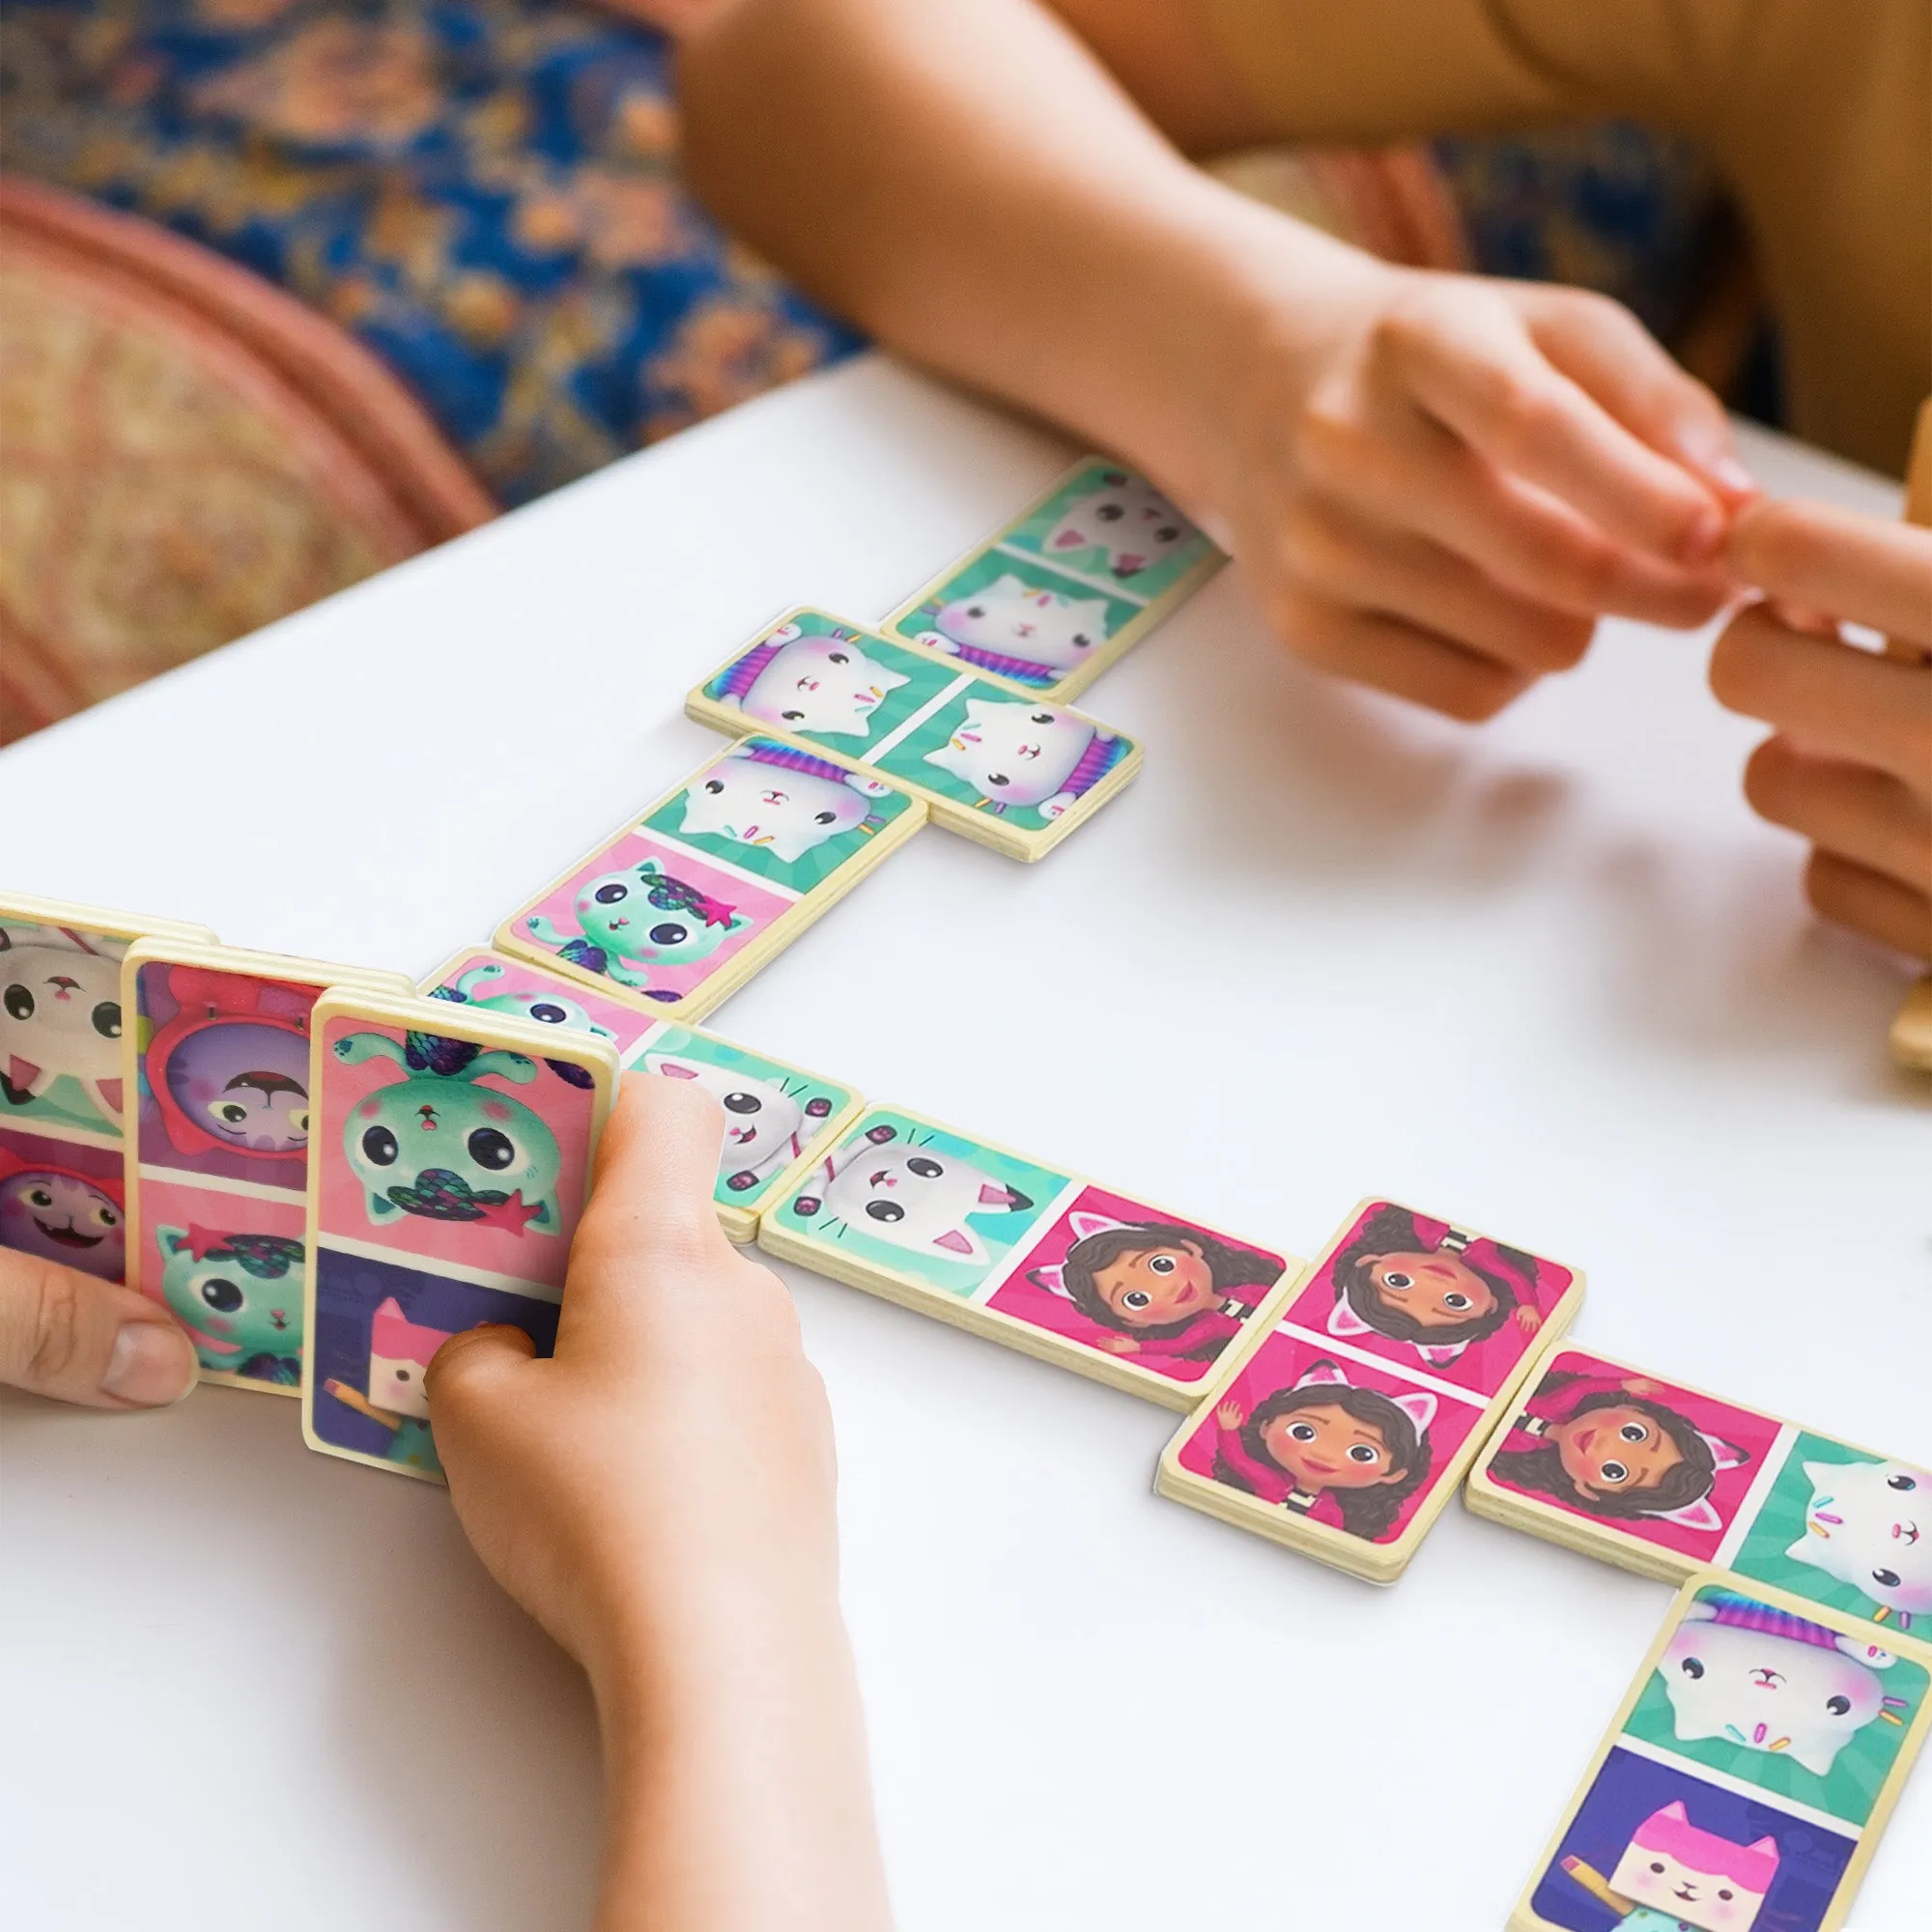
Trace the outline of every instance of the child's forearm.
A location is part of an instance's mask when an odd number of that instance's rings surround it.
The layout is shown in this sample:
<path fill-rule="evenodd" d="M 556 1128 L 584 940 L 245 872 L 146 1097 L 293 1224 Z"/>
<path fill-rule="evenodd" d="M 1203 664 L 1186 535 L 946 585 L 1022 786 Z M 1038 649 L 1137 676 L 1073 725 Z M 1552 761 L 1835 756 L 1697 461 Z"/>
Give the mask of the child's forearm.
<path fill-rule="evenodd" d="M 631 1657 L 592 1670 L 607 1760 L 605 1852 L 596 1932 L 888 1932 L 890 1917 L 877 1853 L 858 1690 L 835 1590 L 813 1576 L 774 1576 L 762 1559 L 714 1570 L 709 1585 L 686 1579 L 658 1599 Z"/>
<path fill-rule="evenodd" d="M 1385 272 L 1359 252 L 1245 201 L 1189 165 L 1078 42 L 1030 0 L 922 0 L 918 6 L 879 6 L 868 0 L 741 0 L 686 42 L 679 71 L 689 167 L 696 188 L 732 229 L 893 347 L 1062 422 L 1151 469 L 1182 497 L 1206 498 L 1207 443 L 1236 398 L 1214 391 L 1239 381 L 1237 343 L 1263 321 L 1278 332 Z"/>

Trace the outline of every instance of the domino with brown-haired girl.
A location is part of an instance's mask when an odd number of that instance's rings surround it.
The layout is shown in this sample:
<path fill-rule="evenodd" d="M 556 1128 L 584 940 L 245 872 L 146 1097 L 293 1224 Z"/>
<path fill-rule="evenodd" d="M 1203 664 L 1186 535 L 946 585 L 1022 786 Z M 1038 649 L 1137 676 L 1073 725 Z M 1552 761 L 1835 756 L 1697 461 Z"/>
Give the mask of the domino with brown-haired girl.
<path fill-rule="evenodd" d="M 1381 1199 L 1362 1202 L 1315 1263 L 1268 1298 L 1239 1342 L 1222 1358 L 1191 1415 L 1161 1455 L 1157 1492 L 1372 1581 L 1390 1583 L 1401 1575 L 1522 1381 L 1542 1342 L 1564 1332 L 1581 1301 L 1581 1274 L 1518 1247 Z"/>

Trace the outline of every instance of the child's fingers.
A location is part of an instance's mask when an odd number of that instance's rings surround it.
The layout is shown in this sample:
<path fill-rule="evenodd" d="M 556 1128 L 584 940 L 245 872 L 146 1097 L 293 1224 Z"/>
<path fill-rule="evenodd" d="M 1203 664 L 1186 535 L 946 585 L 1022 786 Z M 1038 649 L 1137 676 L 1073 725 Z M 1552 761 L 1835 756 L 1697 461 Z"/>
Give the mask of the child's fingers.
<path fill-rule="evenodd" d="M 1745 796 L 1760 815 L 1802 836 L 1821 849 L 1919 892 L 1932 893 L 1932 807 L 1894 778 L 1865 766 L 1809 754 L 1784 737 L 1774 737 L 1759 747 L 1746 766 Z"/>
<path fill-rule="evenodd" d="M 1495 715 L 1534 681 L 1532 676 L 1403 621 L 1337 605 L 1304 591 L 1289 589 L 1273 599 L 1272 612 L 1278 631 L 1298 656 L 1322 668 L 1377 687 L 1464 722 L 1480 722 Z"/>
<path fill-rule="evenodd" d="M 1924 788 L 1932 772 L 1932 669 L 1787 628 L 1760 606 L 1741 611 L 1724 630 L 1714 650 L 1709 674 L 1712 691 L 1727 708 L 1763 721 L 1799 741 L 1807 751 L 1877 768 L 1915 787 Z"/>
<path fill-rule="evenodd" d="M 1553 363 L 1636 436 L 1665 457 L 1689 465 L 1728 502 L 1741 502 L 1756 493 L 1756 482 L 1736 456 L 1732 427 L 1716 395 L 1678 365 L 1629 309 L 1608 298 L 1575 289 L 1527 287 L 1519 296 L 1534 340 Z"/>
<path fill-rule="evenodd" d="M 1378 426 L 1377 435 L 1331 439 L 1307 452 L 1308 465 L 1318 483 L 1369 521 L 1416 531 L 1473 563 L 1507 591 L 1585 617 L 1611 614 L 1676 627 L 1695 625 L 1713 614 L 1729 591 L 1728 579 L 1718 569 L 1690 570 L 1664 563 L 1617 544 L 1553 497 L 1500 472 L 1418 411 L 1409 407 Z"/>
<path fill-rule="evenodd" d="M 1932 530 L 1809 501 L 1764 501 L 1747 506 L 1736 519 L 1728 554 L 1740 578 L 1796 605 L 1852 620 L 1918 645 L 1932 645 Z"/>
<path fill-rule="evenodd" d="M 1932 959 L 1932 899 L 1878 873 L 1825 852 L 1814 852 L 1805 871 L 1805 896 L 1824 917 L 1861 931 L 1900 952 L 1923 959 Z"/>
<path fill-rule="evenodd" d="M 716 1219 L 713 1193 L 724 1122 L 718 1102 L 697 1084 L 635 1072 L 626 1076 L 600 1144 L 594 1186 L 574 1241 L 559 1329 L 558 1353 L 567 1352 L 571 1331 L 585 1328 L 600 1336 L 635 1324 L 643 1316 L 639 1285 L 659 1275 L 690 1272 L 733 1261 L 733 1253 Z"/>
<path fill-rule="evenodd" d="M 1430 293 L 1391 319 L 1389 333 L 1399 367 L 1423 407 L 1488 461 L 1570 503 L 1607 531 L 1668 559 L 1701 564 L 1722 542 L 1726 520 L 1714 495 L 1683 467 L 1660 455 L 1629 431 L 1576 383 L 1551 366 L 1500 295 L 1492 306 L 1454 298 Z"/>
<path fill-rule="evenodd" d="M 1333 504 L 1304 502 L 1292 513 L 1282 536 L 1285 559 L 1293 577 L 1332 602 L 1398 618 L 1520 669 L 1540 673 L 1571 668 L 1583 657 L 1594 630 L 1594 620 L 1516 595 L 1457 555 L 1427 540 L 1370 526 Z"/>

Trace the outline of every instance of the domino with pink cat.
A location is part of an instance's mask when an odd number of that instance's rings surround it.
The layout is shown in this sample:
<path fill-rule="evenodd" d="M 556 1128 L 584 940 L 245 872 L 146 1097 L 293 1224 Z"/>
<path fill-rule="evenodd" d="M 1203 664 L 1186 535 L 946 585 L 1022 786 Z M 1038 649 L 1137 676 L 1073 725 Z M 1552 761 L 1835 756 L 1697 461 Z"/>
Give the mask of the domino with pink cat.
<path fill-rule="evenodd" d="M 306 1264 L 303 1242 L 311 1075 L 310 1015 L 319 997 L 332 985 L 408 997 L 412 983 L 398 974 L 149 935 L 130 946 L 121 969 L 123 1091 L 127 1097 L 126 1198 L 128 1284 L 168 1306 L 195 1345 L 201 1381 L 295 1397 L 300 1392 Z"/>
<path fill-rule="evenodd" d="M 523 1327 L 542 1354 L 552 1350 L 572 1238 L 588 1193 L 598 1137 L 611 1105 L 619 1067 L 612 1043 L 597 1035 L 463 1003 L 334 987 L 313 1007 L 305 1243 L 309 1262 L 304 1321 L 308 1361 L 302 1387 L 304 1439 L 319 1452 L 426 1480 L 441 1480 L 422 1380 L 429 1361 L 447 1335 L 490 1321 Z"/>
<path fill-rule="evenodd" d="M 1565 1347 L 1542 1359 L 1523 1396 L 1486 1443 L 1469 1476 L 1464 1498 L 1474 1513 L 1646 1576 L 1676 1582 L 1699 1568 L 1711 1567 L 1871 1621 L 1889 1645 L 1932 1654 L 1932 1468 L 1873 1452 L 1581 1350 Z"/>
<path fill-rule="evenodd" d="M 1389 1584 L 1401 1575 L 1526 1377 L 1541 1346 L 1566 1329 L 1581 1301 L 1583 1277 L 1560 1264 L 1383 1200 L 1361 1202 L 1318 1260 L 1268 1297 L 1239 1341 L 1219 1360 L 1195 1407 L 1160 1457 L 1156 1492 L 1371 1581 Z"/>
<path fill-rule="evenodd" d="M 1192 1219 L 895 1107 L 874 1104 L 864 1112 L 828 1154 L 797 1175 L 762 1214 L 757 1240 L 773 1255 L 1168 1407 L 1183 1408 L 1292 1261 L 1275 1250 L 1238 1240 Z"/>
<path fill-rule="evenodd" d="M 494 937 L 497 949 L 656 1017 L 696 1020 L 715 1009 L 879 866 L 926 820 L 922 800 L 873 775 L 767 736 L 752 736 L 731 745 L 622 825 L 510 916 Z"/>
<path fill-rule="evenodd" d="M 1198 588 L 1226 558 L 1151 483 L 1104 457 L 1082 458 L 1019 515 L 906 600 L 880 625 L 882 630 L 1055 699 L 1072 698 Z"/>
<path fill-rule="evenodd" d="M 128 1101 L 123 1062 L 122 961 L 134 940 L 149 935 L 213 945 L 215 934 L 200 926 L 29 895 L 0 894 L 0 1244 L 118 1283 L 127 1265 L 124 1132 Z"/>
<path fill-rule="evenodd" d="M 1021 861 L 1037 860 L 1130 781 L 1140 766 L 1141 747 L 1124 734 L 1009 680 L 809 607 L 797 607 L 777 619 L 687 696 L 686 711 L 699 722 L 731 733 L 754 728 L 783 739 L 853 784 L 868 778 L 902 788 L 923 802 L 934 822 Z"/>
<path fill-rule="evenodd" d="M 1511 1917 L 1508 1932 L 1838 1932 L 1932 1720 L 1932 1675 L 1925 1659 L 1882 1649 L 1862 1622 L 1768 1589 L 1740 1590 L 1734 1577 L 1704 1569 L 1688 1578 Z"/>

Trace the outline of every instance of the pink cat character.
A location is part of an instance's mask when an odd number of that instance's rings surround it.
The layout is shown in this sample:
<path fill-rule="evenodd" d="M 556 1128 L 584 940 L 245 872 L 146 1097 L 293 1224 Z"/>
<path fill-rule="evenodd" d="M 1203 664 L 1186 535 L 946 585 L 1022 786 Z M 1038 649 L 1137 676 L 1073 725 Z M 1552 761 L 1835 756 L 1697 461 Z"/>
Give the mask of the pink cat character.
<path fill-rule="evenodd" d="M 1198 1379 L 1236 1336 L 1283 1268 L 1279 1259 L 1235 1245 L 1197 1228 L 1158 1220 L 1131 1221 L 1076 1209 L 1066 1220 L 1074 1238 L 1059 1264 L 1027 1268 L 993 1296 L 992 1307 L 1040 1328 L 1180 1380 Z"/>
<path fill-rule="evenodd" d="M 1697 1827 L 1690 1820 L 1685 1803 L 1679 1799 L 1648 1816 L 1637 1827 L 1608 1880 L 1579 1858 L 1564 1858 L 1561 1867 L 1574 1882 L 1620 1916 L 1624 1932 L 1750 1932 L 1779 1869 L 1780 1856 L 1776 1839 L 1768 1834 L 1746 1846 Z"/>
<path fill-rule="evenodd" d="M 1237 1398 L 1225 1401 L 1214 1411 L 1218 1434 L 1213 1471 L 1216 1480 L 1280 1507 L 1370 1541 L 1386 1540 L 1396 1526 L 1404 1504 L 1427 1479 L 1433 1457 L 1428 1433 L 1437 1406 L 1435 1396 L 1419 1390 L 1393 1397 L 1350 1383 L 1339 1364 L 1325 1359 L 1315 1362 L 1291 1388 L 1276 1389 L 1245 1414 Z"/>

